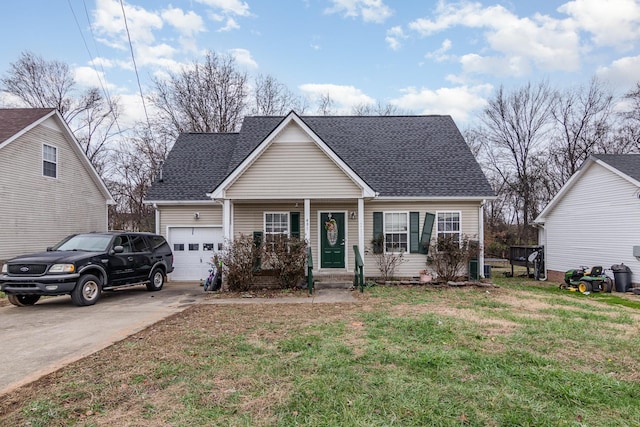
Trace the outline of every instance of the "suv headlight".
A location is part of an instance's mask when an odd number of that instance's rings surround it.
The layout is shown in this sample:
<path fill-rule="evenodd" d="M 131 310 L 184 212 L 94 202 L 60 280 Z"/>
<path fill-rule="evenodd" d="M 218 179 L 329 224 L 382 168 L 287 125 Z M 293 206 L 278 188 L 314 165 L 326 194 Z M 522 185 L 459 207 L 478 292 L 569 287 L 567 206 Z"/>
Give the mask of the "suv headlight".
<path fill-rule="evenodd" d="M 72 273 L 76 270 L 74 264 L 55 264 L 50 267 L 49 272 L 52 273 Z"/>
<path fill-rule="evenodd" d="M 1 273 L 7 273 L 8 271 L 8 266 L 5 262 L 5 264 L 3 264 L 1 271 Z"/>

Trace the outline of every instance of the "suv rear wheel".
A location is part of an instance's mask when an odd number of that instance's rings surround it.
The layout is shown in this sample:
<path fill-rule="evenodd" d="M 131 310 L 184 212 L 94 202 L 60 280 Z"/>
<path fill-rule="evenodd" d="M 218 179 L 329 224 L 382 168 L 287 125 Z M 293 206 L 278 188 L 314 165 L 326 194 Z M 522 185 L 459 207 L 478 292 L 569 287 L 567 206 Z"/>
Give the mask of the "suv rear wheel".
<path fill-rule="evenodd" d="M 75 287 L 71 293 L 71 297 L 74 304 L 78 306 L 86 306 L 95 304 L 101 296 L 101 284 L 99 279 L 95 276 L 91 274 L 87 274 L 80 277 Z"/>
<path fill-rule="evenodd" d="M 146 286 L 149 291 L 158 291 L 162 289 L 164 282 L 165 276 L 163 271 L 159 268 L 155 268 L 151 275 L 151 281 Z"/>
<path fill-rule="evenodd" d="M 29 306 L 33 305 L 40 299 L 40 295 L 16 295 L 10 294 L 6 296 L 10 303 L 16 306 Z"/>

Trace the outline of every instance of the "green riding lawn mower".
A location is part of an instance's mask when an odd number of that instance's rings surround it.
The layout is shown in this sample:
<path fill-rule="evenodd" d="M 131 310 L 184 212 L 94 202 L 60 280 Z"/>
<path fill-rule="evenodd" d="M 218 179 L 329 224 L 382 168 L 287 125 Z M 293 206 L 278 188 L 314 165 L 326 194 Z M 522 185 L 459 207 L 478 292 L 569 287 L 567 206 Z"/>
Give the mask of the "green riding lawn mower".
<path fill-rule="evenodd" d="M 602 266 L 594 266 L 590 268 L 583 267 L 576 269 L 572 269 L 565 272 L 564 281 L 560 286 L 561 289 L 567 289 L 571 291 L 578 291 L 582 293 L 593 292 L 606 292 L 610 293 L 612 291 L 613 283 L 612 279 L 605 274 Z"/>

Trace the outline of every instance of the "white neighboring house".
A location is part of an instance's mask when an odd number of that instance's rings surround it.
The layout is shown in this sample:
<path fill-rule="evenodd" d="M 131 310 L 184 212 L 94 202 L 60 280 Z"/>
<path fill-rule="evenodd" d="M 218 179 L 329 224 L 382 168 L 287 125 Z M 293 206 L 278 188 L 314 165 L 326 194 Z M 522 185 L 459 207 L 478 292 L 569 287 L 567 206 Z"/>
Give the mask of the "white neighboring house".
<path fill-rule="evenodd" d="M 44 109 L 19 108 L 15 109 L 0 109 L 0 262 L 24 253 L 43 251 L 71 233 L 108 230 L 108 205 L 113 203 L 113 198 L 58 111 L 50 108 Z"/>
<path fill-rule="evenodd" d="M 606 269 L 614 265 L 623 263 L 632 270 L 631 283 L 638 283 L 640 276 L 640 154 L 625 154 L 621 155 L 599 154 L 590 156 L 560 190 L 534 221 L 539 227 L 539 244 L 544 245 L 545 251 L 545 262 L 548 280 L 562 281 L 566 270 L 583 266 L 599 265 Z"/>

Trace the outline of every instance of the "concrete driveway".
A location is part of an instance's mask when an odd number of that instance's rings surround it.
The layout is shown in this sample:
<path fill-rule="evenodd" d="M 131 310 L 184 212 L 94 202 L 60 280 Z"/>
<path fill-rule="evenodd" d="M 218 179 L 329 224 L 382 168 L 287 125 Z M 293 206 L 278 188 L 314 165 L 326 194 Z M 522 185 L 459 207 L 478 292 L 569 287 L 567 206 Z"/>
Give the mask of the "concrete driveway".
<path fill-rule="evenodd" d="M 41 299 L 36 305 L 29 307 L 0 306 L 0 396 L 21 385 L 28 383 L 69 363 L 87 356 L 112 344 L 200 301 L 205 295 L 198 283 L 187 283 L 169 282 L 158 292 L 148 292 L 143 285 L 104 293 L 96 305 L 85 307 L 75 307 L 68 296 Z"/>

